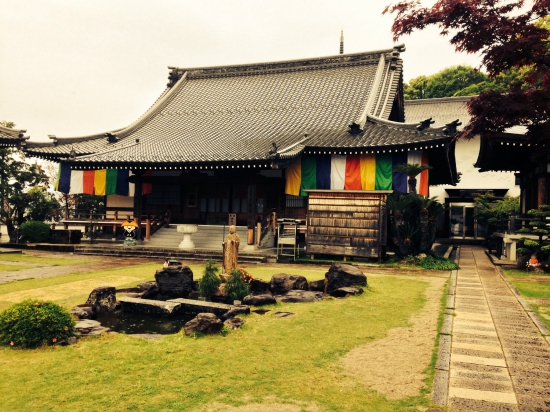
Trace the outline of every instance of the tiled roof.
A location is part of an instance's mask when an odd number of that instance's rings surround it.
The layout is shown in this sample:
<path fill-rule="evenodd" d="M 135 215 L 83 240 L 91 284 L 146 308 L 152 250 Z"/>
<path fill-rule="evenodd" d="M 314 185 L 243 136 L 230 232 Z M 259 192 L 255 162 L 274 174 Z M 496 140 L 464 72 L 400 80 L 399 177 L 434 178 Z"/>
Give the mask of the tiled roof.
<path fill-rule="evenodd" d="M 67 157 L 72 153 L 71 163 L 89 166 L 102 164 L 169 163 L 245 162 L 266 160 L 275 143 L 280 158 L 297 156 L 306 147 L 339 147 L 344 148 L 393 146 L 444 139 L 448 136 L 441 130 L 431 129 L 419 131 L 413 126 L 388 121 L 401 82 L 402 64 L 398 47 L 394 49 L 304 60 L 246 65 L 188 69 L 172 67 L 168 87 L 147 113 L 128 127 L 105 134 L 76 138 L 55 138 L 51 144 L 27 144 L 27 152 L 32 155 L 53 159 Z M 360 132 L 356 134 L 349 133 L 352 123 Z"/>
<path fill-rule="evenodd" d="M 458 119 L 462 124 L 459 128 L 459 130 L 469 123 L 470 116 L 466 104 L 473 97 L 470 96 L 466 97 L 454 97 L 412 100 L 405 100 L 405 122 L 417 123 L 430 118 L 435 122 L 432 127 L 440 127 Z"/>
<path fill-rule="evenodd" d="M 4 127 L 0 126 L 0 146 L 3 147 L 13 146 L 17 146 L 21 143 L 27 140 L 29 137 L 24 136 L 25 130 L 9 128 Z"/>

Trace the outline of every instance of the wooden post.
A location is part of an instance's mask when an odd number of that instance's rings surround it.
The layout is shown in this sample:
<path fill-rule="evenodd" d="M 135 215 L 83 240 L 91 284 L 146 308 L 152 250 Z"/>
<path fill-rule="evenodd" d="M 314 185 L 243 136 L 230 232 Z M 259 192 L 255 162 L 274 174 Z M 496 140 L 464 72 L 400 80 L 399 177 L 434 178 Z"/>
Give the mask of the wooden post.
<path fill-rule="evenodd" d="M 546 192 L 547 194 L 546 188 L 547 184 L 546 183 L 546 176 L 539 176 L 538 179 L 538 185 L 537 202 L 537 206 L 540 205 L 547 204 L 547 197 Z"/>
<path fill-rule="evenodd" d="M 145 240 L 146 242 L 150 241 L 151 231 L 151 221 L 150 219 L 146 219 L 146 229 Z"/>
<path fill-rule="evenodd" d="M 134 205 L 134 221 L 136 221 L 138 227 L 136 233 L 135 238 L 136 242 L 141 240 L 141 226 L 142 204 L 142 176 L 144 172 L 141 170 L 137 171 L 136 169 L 135 174 L 136 178 L 135 182 Z"/>

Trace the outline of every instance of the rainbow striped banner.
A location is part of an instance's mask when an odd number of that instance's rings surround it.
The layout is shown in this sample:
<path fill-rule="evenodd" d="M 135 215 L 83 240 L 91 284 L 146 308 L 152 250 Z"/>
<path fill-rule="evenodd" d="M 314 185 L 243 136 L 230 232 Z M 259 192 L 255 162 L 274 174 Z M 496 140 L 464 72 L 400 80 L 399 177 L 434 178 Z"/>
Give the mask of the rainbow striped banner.
<path fill-rule="evenodd" d="M 77 170 L 71 170 L 70 166 L 66 163 L 59 163 L 58 176 L 55 185 L 55 190 L 65 193 L 72 194 L 85 194 L 101 196 L 115 194 L 125 196 L 134 196 L 135 187 L 134 183 L 129 183 L 128 178 L 132 174 L 129 170 L 119 169 Z M 144 195 L 152 192 L 152 184 L 142 184 L 142 191 Z M 147 171 L 144 175 L 151 175 L 151 171 Z"/>
<path fill-rule="evenodd" d="M 353 190 L 392 190 L 403 193 L 408 193 L 407 176 L 401 173 L 394 173 L 393 168 L 400 164 L 406 163 L 423 165 L 428 163 L 428 157 L 426 152 L 418 151 L 408 151 L 410 152 L 354 155 L 329 155 L 303 156 L 300 161 L 286 169 L 286 181 L 285 194 L 297 196 L 307 196 L 306 189 Z M 428 169 L 417 178 L 417 193 L 428 197 Z"/>

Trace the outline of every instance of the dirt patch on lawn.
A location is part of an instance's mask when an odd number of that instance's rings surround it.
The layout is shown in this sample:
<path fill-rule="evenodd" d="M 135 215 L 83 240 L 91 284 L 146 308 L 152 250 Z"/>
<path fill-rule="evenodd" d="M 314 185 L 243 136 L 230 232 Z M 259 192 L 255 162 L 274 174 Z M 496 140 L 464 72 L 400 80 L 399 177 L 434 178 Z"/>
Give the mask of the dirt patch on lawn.
<path fill-rule="evenodd" d="M 425 293 L 426 303 L 422 310 L 410 319 L 411 326 L 391 329 L 386 338 L 353 349 L 339 362 L 351 379 L 358 381 L 384 395 L 389 399 L 399 399 L 419 395 L 424 385 L 425 374 L 423 372 L 430 363 L 437 331 L 437 322 L 441 298 L 444 292 L 443 286 L 447 277 L 424 277 L 420 280 L 430 283 Z"/>
<path fill-rule="evenodd" d="M 253 403 L 237 407 L 232 407 L 222 403 L 215 402 L 207 405 L 196 410 L 196 412 L 320 412 L 321 410 L 317 404 L 313 402 L 309 403 L 301 402 L 297 401 L 296 404 L 282 403 L 276 403 L 276 399 L 273 399 L 261 404 Z"/>

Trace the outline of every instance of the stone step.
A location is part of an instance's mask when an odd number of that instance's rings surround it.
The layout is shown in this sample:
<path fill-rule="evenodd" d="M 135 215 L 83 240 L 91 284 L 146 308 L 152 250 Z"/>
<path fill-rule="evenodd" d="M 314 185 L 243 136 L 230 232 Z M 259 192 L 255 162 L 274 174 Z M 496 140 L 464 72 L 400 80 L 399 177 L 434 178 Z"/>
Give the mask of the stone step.
<path fill-rule="evenodd" d="M 118 246 L 112 247 L 75 245 L 74 253 L 80 255 L 99 255 L 108 256 L 131 257 L 136 257 L 157 259 L 163 259 L 166 257 L 170 257 L 189 260 L 198 260 L 203 261 L 208 259 L 212 259 L 220 262 L 223 258 L 221 251 L 186 251 L 178 249 L 166 248 L 150 248 L 135 246 L 137 247 L 122 247 Z M 256 263 L 266 262 L 269 257 L 269 259 L 277 259 L 274 255 L 253 254 L 239 253 L 239 262 Z"/>

